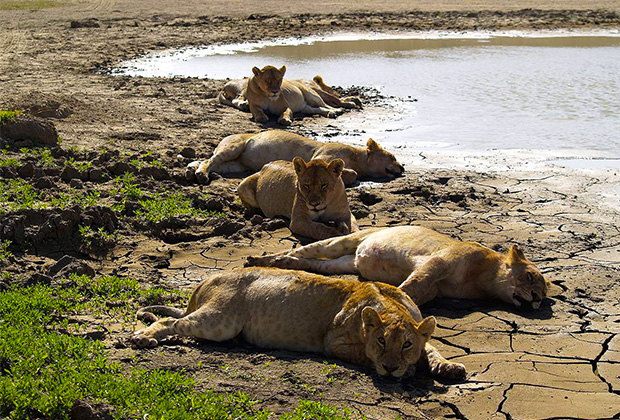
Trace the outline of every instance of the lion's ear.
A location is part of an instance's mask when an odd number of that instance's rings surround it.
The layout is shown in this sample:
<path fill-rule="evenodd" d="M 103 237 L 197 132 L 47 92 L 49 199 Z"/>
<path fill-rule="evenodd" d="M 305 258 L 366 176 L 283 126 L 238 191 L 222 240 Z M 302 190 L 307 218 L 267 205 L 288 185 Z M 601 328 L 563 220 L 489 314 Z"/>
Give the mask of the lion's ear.
<path fill-rule="evenodd" d="M 284 76 L 284 75 L 286 71 L 286 67 L 284 64 L 279 70 L 282 76 Z"/>
<path fill-rule="evenodd" d="M 508 252 L 508 257 L 511 262 L 521 262 L 526 261 L 526 258 L 522 250 L 518 245 L 514 244 L 510 248 Z"/>
<path fill-rule="evenodd" d="M 343 160 L 341 159 L 335 159 L 328 163 L 328 170 L 333 172 L 338 176 L 340 176 L 344 168 L 345 164 Z"/>
<path fill-rule="evenodd" d="M 303 158 L 299 157 L 295 157 L 293 160 L 293 163 L 295 171 L 299 176 L 307 167 L 307 165 Z"/>
<path fill-rule="evenodd" d="M 421 321 L 416 328 L 417 332 L 428 340 L 429 340 L 436 327 L 436 320 L 434 316 L 429 316 Z"/>
<path fill-rule="evenodd" d="M 362 311 L 362 319 L 364 331 L 368 331 L 371 327 L 378 327 L 382 325 L 382 322 L 380 316 L 374 307 L 366 306 Z"/>
<path fill-rule="evenodd" d="M 375 141 L 371 138 L 369 138 L 367 142 L 367 150 L 372 152 L 373 151 L 377 151 L 381 149 L 381 146 Z"/>
<path fill-rule="evenodd" d="M 254 74 L 254 75 L 259 76 L 261 74 L 261 70 L 257 67 L 256 66 L 252 68 L 252 70 Z"/>

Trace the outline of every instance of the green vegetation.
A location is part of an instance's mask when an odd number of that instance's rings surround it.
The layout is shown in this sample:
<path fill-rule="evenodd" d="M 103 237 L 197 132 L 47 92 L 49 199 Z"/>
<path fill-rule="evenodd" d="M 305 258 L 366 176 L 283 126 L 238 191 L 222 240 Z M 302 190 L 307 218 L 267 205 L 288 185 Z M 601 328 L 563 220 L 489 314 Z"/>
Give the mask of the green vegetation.
<path fill-rule="evenodd" d="M 111 248 L 114 244 L 116 239 L 116 235 L 106 232 L 102 226 L 95 230 L 90 226 L 79 226 L 79 233 L 83 247 L 89 252 L 93 250 Z"/>
<path fill-rule="evenodd" d="M 94 279 L 84 276 L 71 276 L 62 288 L 39 285 L 11 289 L 0 292 L 0 401 L 0 415 L 15 420 L 38 418 L 68 419 L 69 410 L 76 400 L 86 400 L 111 406 L 114 418 L 185 419 L 268 419 L 274 416 L 266 410 L 257 409 L 256 403 L 243 393 L 220 394 L 197 388 L 195 380 L 183 371 L 148 370 L 141 368 L 121 365 L 109 359 L 107 350 L 101 341 L 85 338 L 80 329 L 80 323 L 69 323 L 68 317 L 95 312 L 103 315 L 107 324 L 110 316 L 117 316 L 119 310 L 115 305 L 110 309 L 109 301 L 119 302 L 121 312 L 133 314 L 136 304 L 145 294 L 135 280 L 109 276 Z M 318 419 L 343 420 L 351 418 L 350 413 L 315 402 L 301 401 L 295 412 L 280 417 L 287 420 Z M 161 289 L 157 292 L 150 291 L 150 298 L 167 293 Z"/>
<path fill-rule="evenodd" d="M 12 254 L 9 250 L 10 244 L 11 246 L 11 242 L 10 240 L 7 240 L 0 242 L 0 267 L 4 266 L 8 260 L 12 255 Z"/>
<path fill-rule="evenodd" d="M 15 168 L 20 166 L 20 162 L 18 159 L 11 157 L 7 157 L 6 155 L 6 151 L 4 150 L 0 150 L 0 168 L 3 167 L 13 167 Z"/>
<path fill-rule="evenodd" d="M 55 165 L 55 162 L 50 150 L 46 148 L 42 148 L 44 149 L 41 149 L 41 153 L 38 161 L 38 165 L 42 167 L 51 167 Z"/>
<path fill-rule="evenodd" d="M 145 167 L 149 167 L 166 168 L 163 162 L 155 158 L 153 152 L 149 151 L 141 156 L 130 160 L 129 162 L 134 166 L 139 169 Z"/>
<path fill-rule="evenodd" d="M 66 166 L 70 166 L 78 170 L 79 171 L 83 171 L 87 170 L 92 167 L 92 162 L 80 162 L 76 161 L 73 157 L 70 157 L 65 163 Z"/>
<path fill-rule="evenodd" d="M 62 2 L 47 0 L 21 0 L 19 1 L 4 1 L 0 2 L 0 10 L 36 10 L 46 8 L 56 7 L 60 6 L 64 3 Z"/>
<path fill-rule="evenodd" d="M 27 182 L 21 179 L 0 180 L 0 212 L 12 211 L 24 209 L 31 209 L 44 207 L 38 192 Z"/>
<path fill-rule="evenodd" d="M 185 196 L 180 192 L 174 192 L 168 195 L 157 194 L 153 199 L 149 199 L 139 200 L 144 209 L 136 211 L 136 216 L 141 219 L 153 223 L 158 223 L 166 219 L 177 217 L 200 218 L 216 216 L 219 217 L 226 217 L 223 213 L 211 211 L 200 210 L 193 206 L 193 200 Z"/>
<path fill-rule="evenodd" d="M 2 124 L 13 119 L 17 116 L 21 114 L 21 112 L 17 110 L 0 110 L 0 124 Z M 0 9 L 1 11 L 6 3 L 2 2 L 4 3 L 0 3 Z"/>

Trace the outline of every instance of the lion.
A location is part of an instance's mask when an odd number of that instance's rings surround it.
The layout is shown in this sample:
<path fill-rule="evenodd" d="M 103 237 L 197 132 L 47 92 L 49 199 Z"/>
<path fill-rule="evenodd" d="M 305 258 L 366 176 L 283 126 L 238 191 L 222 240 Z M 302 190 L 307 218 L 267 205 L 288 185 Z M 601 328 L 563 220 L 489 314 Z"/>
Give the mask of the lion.
<path fill-rule="evenodd" d="M 261 111 L 270 110 L 277 116 L 284 114 L 286 108 L 282 109 L 278 115 L 273 109 L 281 109 L 282 103 L 291 103 L 290 109 L 293 113 L 300 112 L 307 114 L 313 114 L 318 113 L 325 116 L 332 117 L 337 115 L 345 109 L 362 108 L 362 103 L 358 97 L 352 97 L 340 98 L 338 93 L 332 88 L 324 83 L 323 77 L 317 75 L 311 80 L 301 79 L 283 80 L 283 76 L 286 70 L 285 66 L 279 69 L 272 66 L 267 66 L 261 70 L 256 67 L 252 68 L 254 75 L 249 79 L 234 80 L 227 82 L 218 96 L 219 103 L 233 107 L 245 112 L 251 111 L 250 98 L 257 104 L 262 104 Z M 275 99 L 281 101 L 278 105 L 270 103 L 277 88 L 279 97 Z M 277 121 L 284 125 L 289 125 L 292 121 L 292 113 L 289 118 Z M 257 122 L 265 122 L 268 118 L 257 117 L 255 112 L 251 112 Z M 265 96 L 270 100 L 266 102 L 261 96 Z M 253 86 L 249 94 L 247 86 Z M 305 101 L 305 105 L 300 108 L 301 101 Z M 284 95 L 279 95 L 280 89 Z M 314 107 L 318 107 L 318 112 Z M 306 112 L 310 110 L 314 112 Z"/>
<path fill-rule="evenodd" d="M 189 164 L 186 171 L 186 176 L 189 181 L 196 180 L 201 183 L 209 183 L 211 172 L 216 172 L 223 175 L 228 175 L 258 171 L 267 163 L 277 160 L 284 160 L 289 161 L 298 156 L 307 161 L 314 159 L 322 159 L 328 161 L 338 158 L 345 162 L 345 168 L 342 175 L 345 185 L 351 185 L 358 179 L 369 179 L 376 180 L 391 179 L 401 176 L 404 172 L 404 167 L 397 160 L 394 155 L 384 149 L 372 139 L 367 140 L 367 148 L 361 148 L 339 143 L 325 143 L 283 130 L 269 130 L 258 133 L 235 134 L 222 139 L 214 151 L 212 157 L 205 161 L 195 161 Z"/>
<path fill-rule="evenodd" d="M 432 374 L 449 379 L 464 379 L 466 374 L 463 364 L 447 362 L 429 342 L 437 321 L 431 316 L 423 319 L 419 310 L 406 294 L 390 285 L 331 278 L 305 272 L 267 268 L 253 268 L 219 272 L 210 276 L 199 284 L 192 295 L 186 310 L 162 306 L 151 306 L 140 309 L 137 314 L 139 319 L 154 323 L 135 332 L 130 341 L 138 348 L 153 347 L 169 335 L 179 335 L 221 342 L 240 336 L 250 343 L 259 347 L 319 353 L 356 364 L 374 368 L 379 375 L 398 378 L 413 374 L 417 363 L 429 366 Z M 155 314 L 168 316 L 159 321 Z"/>
<path fill-rule="evenodd" d="M 290 231 L 314 239 L 323 239 L 350 233 L 359 230 L 355 217 L 351 213 L 341 175 L 345 162 L 338 158 L 328 163 L 320 159 L 314 159 L 306 163 L 301 157 L 296 157 L 293 162 L 277 161 L 266 164 L 259 172 L 244 179 L 238 187 L 238 194 L 243 204 L 247 207 L 259 208 L 267 217 L 282 216 L 290 218 Z M 320 222 L 334 222 L 336 227 L 328 226 Z"/>
<path fill-rule="evenodd" d="M 384 282 L 397 286 L 408 294 L 416 304 L 422 305 L 437 297 L 473 299 L 496 298 L 518 307 L 530 306 L 537 310 L 547 293 L 548 283 L 534 264 L 527 259 L 518 245 L 513 245 L 505 255 L 474 242 L 462 242 L 426 228 L 414 226 L 400 226 L 396 227 L 367 229 L 348 235 L 321 241 L 281 254 L 249 258 L 246 265 L 254 265 L 307 270 L 325 274 L 357 274 L 368 280 Z"/>

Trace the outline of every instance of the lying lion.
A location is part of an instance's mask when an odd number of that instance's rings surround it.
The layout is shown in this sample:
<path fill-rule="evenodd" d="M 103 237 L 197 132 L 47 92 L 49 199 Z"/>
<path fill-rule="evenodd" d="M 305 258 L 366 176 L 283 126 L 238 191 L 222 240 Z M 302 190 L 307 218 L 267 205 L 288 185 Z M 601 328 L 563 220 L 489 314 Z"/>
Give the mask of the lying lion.
<path fill-rule="evenodd" d="M 417 362 L 426 363 L 433 374 L 446 378 L 463 379 L 466 373 L 463 365 L 447 361 L 428 342 L 436 326 L 434 316 L 423 319 L 417 307 L 406 294 L 389 285 L 330 278 L 303 272 L 284 270 L 251 268 L 217 273 L 204 280 L 195 290 L 185 311 L 163 306 L 152 306 L 138 310 L 138 318 L 152 321 L 156 320 L 155 313 L 169 316 L 135 332 L 131 340 L 137 347 L 155 347 L 162 338 L 172 335 L 181 335 L 216 341 L 225 341 L 241 335 L 247 342 L 261 347 L 320 353 L 354 363 L 372 367 L 381 375 L 399 378 L 407 374 L 413 374 Z"/>
<path fill-rule="evenodd" d="M 344 162 L 339 158 L 328 163 L 320 159 L 314 159 L 307 163 L 298 156 L 292 161 L 275 161 L 264 166 L 259 172 L 244 179 L 238 187 L 238 194 L 243 204 L 248 207 L 260 208 L 267 217 L 282 216 L 290 219 L 290 231 L 314 239 L 323 239 L 359 231 L 355 217 L 351 214 L 341 174 L 344 168 Z M 334 222 L 336 227 L 328 226 L 320 222 Z"/>
<path fill-rule="evenodd" d="M 547 282 L 533 263 L 525 257 L 518 245 L 513 245 L 507 254 L 501 254 L 474 242 L 462 242 L 426 228 L 410 226 L 370 229 L 314 243 L 291 251 L 285 254 L 248 258 L 248 265 L 268 266 L 308 270 L 325 274 L 358 274 L 369 280 L 385 282 L 396 286 L 405 291 L 419 306 L 437 297 L 480 299 L 485 298 L 497 298 L 519 307 L 526 304 L 537 310 L 547 292 Z"/>
<path fill-rule="evenodd" d="M 351 185 L 357 178 L 364 179 L 379 179 L 394 178 L 403 174 L 404 168 L 396 159 L 393 154 L 385 150 L 373 140 L 369 138 L 366 149 L 338 143 L 324 143 L 282 130 L 270 130 L 259 133 L 235 134 L 222 139 L 214 151 L 213 156 L 205 161 L 195 161 L 189 164 L 186 171 L 186 178 L 191 181 L 195 178 L 202 183 L 208 183 L 211 171 L 226 175 L 238 173 L 257 172 L 267 163 L 277 160 L 284 160 L 289 161 L 298 156 L 307 161 L 314 159 L 322 159 L 328 161 L 339 158 L 345 162 L 345 168 L 342 175 L 345 185 Z"/>
<path fill-rule="evenodd" d="M 278 123 L 285 125 L 291 125 L 294 112 L 310 115 L 318 114 L 329 117 L 334 117 L 344 112 L 344 108 L 361 108 L 361 102 L 357 97 L 341 98 L 335 91 L 324 83 L 321 76 L 315 76 L 313 80 L 298 79 L 294 80 L 282 80 L 287 67 L 283 66 L 279 69 L 272 66 L 266 66 L 262 70 L 257 67 L 252 68 L 254 74 L 249 79 L 235 80 L 228 82 L 218 97 L 220 103 L 245 111 L 250 110 L 256 122 L 262 123 L 268 121 L 267 113 L 278 117 Z"/>

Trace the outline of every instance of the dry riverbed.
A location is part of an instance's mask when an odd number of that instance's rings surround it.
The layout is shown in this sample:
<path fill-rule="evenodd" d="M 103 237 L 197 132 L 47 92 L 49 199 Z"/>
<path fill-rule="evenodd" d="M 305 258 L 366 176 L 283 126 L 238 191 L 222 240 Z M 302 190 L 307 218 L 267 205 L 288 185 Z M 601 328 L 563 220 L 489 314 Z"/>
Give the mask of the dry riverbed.
<path fill-rule="evenodd" d="M 57 284 L 69 271 L 135 277 L 143 287 L 159 286 L 173 290 L 190 290 L 209 272 L 242 266 L 246 255 L 288 249 L 300 243 L 279 219 L 270 220 L 244 210 L 234 195 L 238 179 L 216 179 L 209 187 L 187 183 L 183 175 L 185 165 L 196 158 L 208 158 L 220 139 L 232 133 L 258 131 L 263 128 L 250 121 L 248 115 L 220 105 L 215 98 L 224 81 L 185 78 L 149 79 L 110 76 L 102 70 L 122 59 L 165 48 L 332 32 L 342 28 L 363 30 L 620 28 L 620 16 L 611 11 L 406 12 L 230 16 L 226 14 L 138 14 L 124 9 L 114 12 L 57 7 L 32 12 L 0 9 L 0 34 L 4 42 L 0 57 L 0 109 L 19 109 L 54 123 L 63 142 L 46 150 L 29 141 L 7 142 L 0 174 L 5 194 L 0 205 L 0 239 L 10 241 L 11 256 L 4 263 L 1 289 L 17 282 Z M 484 173 L 452 170 L 423 170 L 408 166 L 406 176 L 389 183 L 364 185 L 350 191 L 351 205 L 362 227 L 419 224 L 465 240 L 475 240 L 500 251 L 517 242 L 554 285 L 552 295 L 537 312 L 522 312 L 498 303 L 438 300 L 423 306 L 423 313 L 436 316 L 440 324 L 433 341 L 446 357 L 464 363 L 469 373 L 466 383 L 440 383 L 423 374 L 399 382 L 382 379 L 370 371 L 315 355 L 257 349 L 240 342 L 218 344 L 187 339 L 171 340 L 153 350 L 133 350 L 125 340 L 136 325 L 93 313 L 82 319 L 83 333 L 102 340 L 112 359 L 127 368 L 134 366 L 187 372 L 197 380 L 198 388 L 227 392 L 241 390 L 275 413 L 290 412 L 300 399 L 317 400 L 373 418 L 544 419 L 620 419 L 620 215 L 618 205 L 602 197 L 620 182 L 617 171 L 577 172 L 555 170 Z M 304 133 L 324 133 L 330 130 L 328 119 L 308 118 L 296 120 L 290 129 Z M 185 214 L 169 218 L 157 204 L 164 201 Z M 46 205 L 42 209 L 27 203 L 27 197 Z M 67 254 L 67 266 L 53 266 Z M 365 100 L 382 102 L 368 91 Z M 186 304 L 178 297 L 174 305 Z"/>

